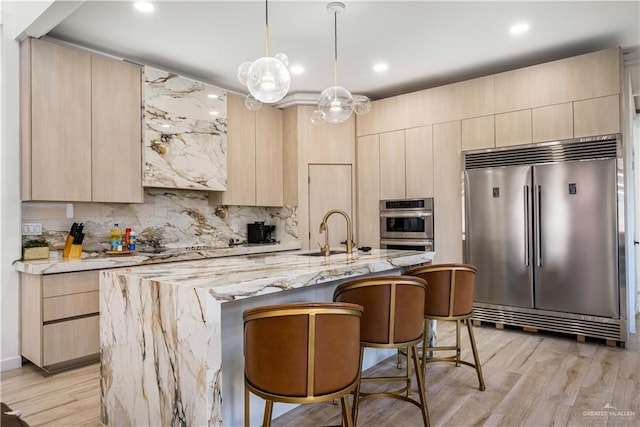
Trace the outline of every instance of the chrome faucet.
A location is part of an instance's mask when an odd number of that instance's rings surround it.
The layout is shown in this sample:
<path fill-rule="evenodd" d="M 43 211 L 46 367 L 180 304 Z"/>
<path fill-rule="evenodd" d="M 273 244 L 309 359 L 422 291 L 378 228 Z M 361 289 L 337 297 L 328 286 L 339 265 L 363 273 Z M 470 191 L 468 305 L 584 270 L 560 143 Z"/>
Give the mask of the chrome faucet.
<path fill-rule="evenodd" d="M 341 214 L 345 218 L 347 225 L 346 254 L 351 254 L 355 243 L 353 239 L 351 219 L 349 217 L 347 213 L 341 210 L 334 209 L 327 212 L 324 216 L 319 228 L 320 233 L 325 233 L 325 242 L 324 246 L 320 246 L 320 251 L 326 256 L 330 255 L 329 232 L 327 222 L 328 218 L 335 213 Z"/>

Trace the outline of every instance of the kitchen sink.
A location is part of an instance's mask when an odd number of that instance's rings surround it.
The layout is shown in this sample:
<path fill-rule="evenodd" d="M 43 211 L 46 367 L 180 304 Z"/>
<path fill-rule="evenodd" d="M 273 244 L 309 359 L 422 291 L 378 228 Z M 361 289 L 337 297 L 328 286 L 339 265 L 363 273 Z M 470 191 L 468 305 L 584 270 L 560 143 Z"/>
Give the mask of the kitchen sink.
<path fill-rule="evenodd" d="M 305 256 L 311 256 L 315 257 L 324 256 L 324 254 L 323 253 L 318 251 L 319 252 L 314 252 L 298 254 L 298 255 Z M 346 251 L 330 250 L 329 255 L 340 254 L 346 254 Z"/>

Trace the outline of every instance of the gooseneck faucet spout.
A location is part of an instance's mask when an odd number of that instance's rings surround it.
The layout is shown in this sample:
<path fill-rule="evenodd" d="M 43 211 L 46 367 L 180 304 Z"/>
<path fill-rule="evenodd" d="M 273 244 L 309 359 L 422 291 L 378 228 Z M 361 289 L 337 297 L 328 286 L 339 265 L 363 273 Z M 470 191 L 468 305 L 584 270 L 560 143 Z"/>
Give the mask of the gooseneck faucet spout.
<path fill-rule="evenodd" d="M 341 210 L 334 209 L 327 212 L 324 216 L 319 228 L 320 233 L 325 233 L 325 245 L 320 247 L 320 251 L 326 256 L 330 255 L 329 232 L 327 222 L 328 218 L 332 215 L 336 213 L 342 215 L 345 219 L 347 224 L 347 228 L 346 249 L 347 254 L 351 254 L 355 243 L 353 239 L 352 227 L 352 223 L 347 213 Z"/>

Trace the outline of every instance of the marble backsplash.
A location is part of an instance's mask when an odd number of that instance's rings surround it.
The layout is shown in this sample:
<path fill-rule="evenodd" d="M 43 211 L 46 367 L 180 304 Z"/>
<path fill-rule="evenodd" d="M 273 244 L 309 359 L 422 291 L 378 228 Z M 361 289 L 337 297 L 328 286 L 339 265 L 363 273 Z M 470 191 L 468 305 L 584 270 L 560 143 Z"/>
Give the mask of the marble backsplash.
<path fill-rule="evenodd" d="M 213 248 L 227 247 L 230 239 L 237 239 L 242 242 L 247 239 L 247 224 L 262 220 L 267 224 L 275 225 L 275 239 L 283 243 L 298 242 L 296 207 L 289 206 L 278 208 L 235 206 L 219 206 L 209 203 L 209 192 L 182 190 L 152 189 L 146 188 L 143 204 L 90 203 L 73 203 L 71 207 L 64 203 L 22 202 L 22 223 L 42 223 L 43 236 L 49 243 L 52 250 L 62 250 L 69 230 L 73 222 L 84 223 L 84 231 L 86 235 L 83 245 L 84 252 L 102 252 L 110 249 L 110 230 L 115 222 L 123 229 L 129 227 L 136 231 L 138 249 L 164 247 L 169 249 L 195 246 Z M 73 210 L 73 218 L 66 218 L 69 207 Z M 236 225 L 238 232 L 233 232 Z"/>

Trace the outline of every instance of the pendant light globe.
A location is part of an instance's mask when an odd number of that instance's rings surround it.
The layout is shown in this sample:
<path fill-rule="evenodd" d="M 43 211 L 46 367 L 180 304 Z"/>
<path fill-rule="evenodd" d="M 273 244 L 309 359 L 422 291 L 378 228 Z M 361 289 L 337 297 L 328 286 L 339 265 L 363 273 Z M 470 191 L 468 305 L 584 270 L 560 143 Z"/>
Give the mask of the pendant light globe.
<path fill-rule="evenodd" d="M 330 123 L 343 123 L 350 117 L 353 111 L 353 98 L 350 92 L 342 86 L 332 86 L 325 89 L 321 94 L 318 101 L 318 111 L 320 111 L 324 120 Z"/>
<path fill-rule="evenodd" d="M 251 94 L 259 101 L 266 103 L 274 103 L 280 101 L 286 94 L 290 87 L 290 74 L 286 63 L 279 59 L 283 56 L 286 57 L 283 53 L 280 58 L 274 57 L 263 57 L 258 59 L 252 63 L 248 70 L 247 77 L 247 86 Z"/>

